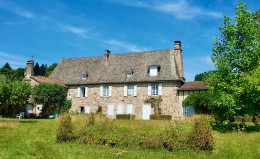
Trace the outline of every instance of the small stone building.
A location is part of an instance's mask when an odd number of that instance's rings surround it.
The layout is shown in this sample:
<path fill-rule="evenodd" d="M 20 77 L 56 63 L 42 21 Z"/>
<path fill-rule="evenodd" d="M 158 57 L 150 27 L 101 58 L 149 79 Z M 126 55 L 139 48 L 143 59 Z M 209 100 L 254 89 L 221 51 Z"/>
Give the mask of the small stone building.
<path fill-rule="evenodd" d="M 183 112 L 178 90 L 184 82 L 184 76 L 181 43 L 180 41 L 175 41 L 173 49 L 148 51 L 122 54 L 111 54 L 109 50 L 106 50 L 104 55 L 102 56 L 79 58 L 74 58 L 62 59 L 50 76 L 52 78 L 60 80 L 68 89 L 68 99 L 72 99 L 72 106 L 71 111 L 76 112 L 82 112 L 87 113 L 96 112 L 100 106 L 104 115 L 105 113 L 108 117 L 115 118 L 116 114 L 134 114 L 136 119 L 142 119 L 149 120 L 151 115 L 154 111 L 150 103 L 144 103 L 145 99 L 150 96 L 162 96 L 162 101 L 160 106 L 162 114 L 171 115 L 173 119 L 180 118 L 183 116 Z"/>

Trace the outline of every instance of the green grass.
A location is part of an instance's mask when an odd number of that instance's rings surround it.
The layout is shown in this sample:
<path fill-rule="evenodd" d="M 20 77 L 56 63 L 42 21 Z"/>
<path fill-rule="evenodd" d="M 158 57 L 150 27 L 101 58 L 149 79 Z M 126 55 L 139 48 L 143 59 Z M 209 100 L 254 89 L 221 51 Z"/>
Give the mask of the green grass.
<path fill-rule="evenodd" d="M 184 150 L 169 152 L 163 149 L 158 149 L 154 150 L 150 149 L 142 149 L 136 148 L 132 149 L 124 148 L 111 148 L 107 146 L 90 146 L 72 142 L 56 143 L 56 131 L 58 124 L 57 120 L 40 119 L 38 120 L 30 120 L 22 119 L 18 121 L 13 119 L 0 119 L 0 158 L 68 158 L 142 158 L 156 158 L 154 159 L 163 158 L 201 158 L 241 158 L 250 159 L 259 158 L 260 154 L 260 132 L 244 133 L 238 132 L 226 133 L 222 133 L 215 131 L 213 133 L 216 144 L 215 149 L 211 152 Z M 114 123 L 121 127 L 126 127 L 134 129 L 141 129 L 138 131 L 156 131 L 156 129 L 162 129 L 168 122 L 160 121 L 140 121 L 136 120 L 132 121 L 118 120 Z M 183 126 L 185 131 L 189 131 L 192 127 L 192 123 L 181 123 Z M 74 119 L 76 122 L 77 126 L 84 123 Z"/>

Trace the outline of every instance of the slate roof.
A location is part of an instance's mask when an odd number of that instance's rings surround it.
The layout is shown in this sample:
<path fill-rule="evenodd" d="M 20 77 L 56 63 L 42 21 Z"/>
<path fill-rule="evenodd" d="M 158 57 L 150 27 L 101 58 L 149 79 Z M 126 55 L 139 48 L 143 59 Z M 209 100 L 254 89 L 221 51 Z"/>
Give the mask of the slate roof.
<path fill-rule="evenodd" d="M 52 83 L 60 85 L 66 87 L 59 79 L 49 77 L 41 76 L 31 76 L 29 77 L 39 83 Z"/>
<path fill-rule="evenodd" d="M 208 90 L 208 87 L 201 81 L 196 81 L 192 82 L 186 82 L 179 88 L 177 89 L 180 90 Z"/>
<path fill-rule="evenodd" d="M 180 70 L 183 71 L 182 64 L 181 66 L 177 66 L 178 61 L 183 60 L 174 55 L 176 54 L 175 49 L 169 49 L 165 50 L 160 50 L 141 52 L 121 54 L 110 54 L 108 58 L 105 56 L 88 57 L 80 58 L 74 58 L 62 59 L 49 77 L 60 79 L 63 84 L 68 85 L 93 84 L 118 83 L 148 82 L 157 81 L 163 81 L 182 80 L 179 74 Z M 150 77 L 148 73 L 148 67 L 153 65 L 160 66 L 160 70 L 158 76 Z M 87 80 L 81 79 L 81 74 L 86 73 L 88 74 Z M 127 77 L 127 72 L 133 70 L 133 77 Z"/>

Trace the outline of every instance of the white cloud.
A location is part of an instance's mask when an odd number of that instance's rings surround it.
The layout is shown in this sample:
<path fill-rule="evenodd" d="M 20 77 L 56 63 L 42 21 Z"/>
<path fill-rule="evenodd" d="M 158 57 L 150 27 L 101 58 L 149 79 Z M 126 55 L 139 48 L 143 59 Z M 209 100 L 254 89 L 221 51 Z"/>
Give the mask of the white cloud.
<path fill-rule="evenodd" d="M 65 32 L 69 32 L 75 34 L 84 38 L 87 38 L 86 32 L 87 33 L 90 31 L 87 29 L 82 28 L 69 25 L 59 25 L 59 26 L 61 30 L 61 31 Z"/>
<path fill-rule="evenodd" d="M 150 1 L 132 0 L 127 0 L 123 1 L 117 0 L 105 0 L 113 3 L 117 3 L 119 4 L 128 6 L 137 7 L 146 8 L 163 12 L 170 14 L 171 14 L 177 18 L 180 19 L 192 19 L 199 16 L 206 16 L 214 18 L 222 18 L 223 16 L 221 13 L 203 8 L 198 6 L 192 5 L 192 6 L 185 0 L 181 0 L 172 2 L 172 1 L 167 2 L 163 2 L 159 0 Z"/>
<path fill-rule="evenodd" d="M 116 39 L 112 39 L 104 41 L 104 43 L 117 47 L 121 49 L 123 49 L 130 52 L 138 52 L 147 50 L 150 50 L 144 47 L 140 47 L 134 44 L 129 43 L 121 41 L 115 40 Z"/>
<path fill-rule="evenodd" d="M 8 53 L 0 51 L 0 67 L 1 67 L 6 63 L 8 62 L 12 68 L 25 67 L 26 61 L 29 60 L 25 57 L 19 55 L 11 54 L 13 53 Z"/>
<path fill-rule="evenodd" d="M 0 7 L 5 10 L 7 11 L 15 14 L 28 19 L 32 19 L 36 17 L 35 16 L 31 11 L 24 9 L 23 9 L 20 7 L 9 1 L 0 0 Z"/>
<path fill-rule="evenodd" d="M 199 57 L 199 60 L 204 63 L 210 66 L 213 66 L 214 68 L 214 63 L 212 61 L 210 56 L 202 56 L 204 57 Z"/>

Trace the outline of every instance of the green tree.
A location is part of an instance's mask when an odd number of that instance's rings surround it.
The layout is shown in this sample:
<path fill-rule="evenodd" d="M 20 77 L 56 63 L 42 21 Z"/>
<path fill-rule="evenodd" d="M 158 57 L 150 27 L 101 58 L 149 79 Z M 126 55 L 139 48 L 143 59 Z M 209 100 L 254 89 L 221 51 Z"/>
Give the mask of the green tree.
<path fill-rule="evenodd" d="M 213 62 L 217 68 L 217 72 L 210 74 L 205 80 L 206 83 L 210 88 L 213 94 L 214 94 L 212 102 L 209 104 L 209 108 L 212 109 L 215 114 L 217 119 L 221 122 L 227 120 L 231 121 L 235 115 L 246 115 L 244 114 L 254 115 L 259 114 L 259 87 L 257 87 L 259 84 L 259 78 L 260 50 L 260 29 L 259 18 L 257 14 L 247 10 L 247 7 L 245 3 L 240 3 L 235 10 L 237 10 L 236 15 L 233 19 L 228 17 L 224 17 L 224 23 L 220 28 L 221 34 L 221 38 L 215 38 L 214 47 L 212 57 Z"/>
<path fill-rule="evenodd" d="M 10 82 L 11 92 L 10 97 L 10 101 L 9 105 L 13 111 L 14 112 L 18 109 L 23 109 L 28 102 L 28 100 L 31 94 L 31 87 L 29 83 L 22 81 L 12 81 L 14 82 Z"/>
<path fill-rule="evenodd" d="M 207 75 L 212 72 L 217 72 L 215 70 L 211 70 L 206 72 L 200 73 L 195 75 L 194 81 L 202 81 L 207 77 L 205 76 L 209 76 Z"/>
<path fill-rule="evenodd" d="M 14 80 L 19 80 L 20 81 L 24 79 L 25 68 L 16 68 L 18 69 L 14 70 L 14 75 L 13 76 Z"/>
<path fill-rule="evenodd" d="M 6 78 L 11 79 L 13 79 L 14 74 L 14 70 L 10 67 L 9 63 L 6 63 L 0 70 L 0 74 L 6 76 Z"/>
<path fill-rule="evenodd" d="M 39 104 L 43 104 L 43 115 L 47 115 L 52 113 L 54 111 L 61 111 L 61 110 L 63 107 L 66 100 L 67 94 L 67 90 L 63 87 L 56 84 L 47 83 L 43 83 L 43 84 L 36 85 L 33 89 L 33 91 L 32 96 L 35 102 Z"/>
<path fill-rule="evenodd" d="M 15 81 L 5 80 L 1 80 L 0 83 L 0 107 L 8 107 L 10 112 L 11 111 L 14 115 L 16 112 L 16 110 L 22 109 L 26 104 L 29 97 L 31 93 L 31 88 L 29 84 L 23 81 Z"/>
<path fill-rule="evenodd" d="M 44 76 L 46 72 L 46 66 L 43 64 L 42 64 L 39 69 L 40 71 L 39 75 Z"/>
<path fill-rule="evenodd" d="M 58 64 L 59 63 L 54 63 L 47 68 L 45 76 L 49 76 L 56 67 Z"/>
<path fill-rule="evenodd" d="M 37 61 L 34 67 L 34 75 L 36 76 L 40 75 L 40 68 L 38 63 Z"/>

